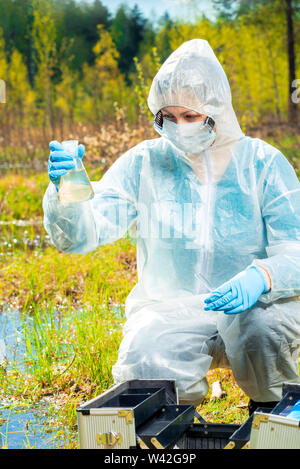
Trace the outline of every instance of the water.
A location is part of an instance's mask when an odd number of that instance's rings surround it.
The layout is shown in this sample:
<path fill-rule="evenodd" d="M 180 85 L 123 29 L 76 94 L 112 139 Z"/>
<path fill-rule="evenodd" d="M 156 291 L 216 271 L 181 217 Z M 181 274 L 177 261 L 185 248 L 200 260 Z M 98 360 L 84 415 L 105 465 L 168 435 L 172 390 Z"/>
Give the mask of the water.
<path fill-rule="evenodd" d="M 20 406 L 19 402 L 14 402 L 13 398 L 6 400 L 0 397 L 0 448 L 17 449 L 37 448 L 41 449 L 45 448 L 49 449 L 64 448 L 69 439 L 64 429 L 60 430 L 55 421 L 55 417 L 53 413 L 53 404 L 50 397 L 36 404 L 24 405 Z M 33 321 L 30 316 L 22 319 L 17 309 L 11 308 L 6 310 L 0 311 L 0 366 L 7 371 L 14 369 L 25 370 L 26 366 L 25 360 L 26 350 L 24 342 L 24 328 L 28 322 Z"/>
<path fill-rule="evenodd" d="M 38 256 L 44 249 L 51 245 L 51 241 L 49 236 L 43 229 L 42 220 L 29 221 L 23 220 L 0 221 L 0 260 L 3 261 L 7 258 L 18 254 L 19 251 L 23 252 L 25 249 Z"/>
<path fill-rule="evenodd" d="M 61 179 L 58 196 L 59 200 L 66 203 L 73 202 L 78 202 L 85 201 L 90 199 L 94 197 L 94 192 L 91 184 L 85 169 L 78 170 L 72 170 L 67 173 L 61 177 Z"/>
<path fill-rule="evenodd" d="M 21 449 L 36 448 L 41 449 L 45 448 L 49 449 L 53 449 L 61 447 L 63 443 L 55 433 L 49 430 L 47 414 L 47 407 L 43 408 L 40 404 L 38 406 L 29 408 L 10 406 L 7 404 L 1 406 L 0 402 L 0 448 L 17 449 Z"/>
<path fill-rule="evenodd" d="M 23 338 L 23 329 L 24 325 L 17 310 L 12 309 L 11 311 L 7 311 L 0 312 L 0 366 L 7 368 L 12 366 L 22 370 L 24 369 L 25 351 L 25 346 Z"/>

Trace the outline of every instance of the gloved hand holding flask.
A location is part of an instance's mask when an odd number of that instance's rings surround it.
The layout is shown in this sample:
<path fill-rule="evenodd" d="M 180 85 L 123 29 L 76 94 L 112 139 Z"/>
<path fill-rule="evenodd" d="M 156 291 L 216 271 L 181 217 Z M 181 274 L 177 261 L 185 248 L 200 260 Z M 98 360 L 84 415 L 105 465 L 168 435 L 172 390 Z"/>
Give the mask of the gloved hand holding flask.
<path fill-rule="evenodd" d="M 85 148 L 82 144 L 78 146 L 78 141 L 74 140 L 69 140 L 61 143 L 57 141 L 53 141 L 49 143 L 50 153 L 48 163 L 48 171 L 49 177 L 55 186 L 58 193 L 58 199 L 63 202 L 79 202 L 87 200 L 94 196 L 94 192 L 82 161 L 85 150 Z"/>

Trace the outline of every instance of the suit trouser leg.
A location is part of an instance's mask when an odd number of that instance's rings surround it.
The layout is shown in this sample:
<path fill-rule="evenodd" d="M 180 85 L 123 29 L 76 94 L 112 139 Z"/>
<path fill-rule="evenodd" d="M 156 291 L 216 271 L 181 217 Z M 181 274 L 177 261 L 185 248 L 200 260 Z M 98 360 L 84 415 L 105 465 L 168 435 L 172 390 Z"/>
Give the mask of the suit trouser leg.
<path fill-rule="evenodd" d="M 213 312 L 193 314 L 187 310 L 177 311 L 173 313 L 167 310 L 163 311 L 154 305 L 137 313 L 126 322 L 124 329 L 124 337 L 120 345 L 117 362 L 113 368 L 113 375 L 116 383 L 131 379 L 169 379 L 176 380 L 178 391 L 178 395 L 180 403 L 199 405 L 206 395 L 209 388 L 206 376 L 213 360 L 211 349 L 217 335 L 216 326 L 216 319 L 217 315 Z"/>
<path fill-rule="evenodd" d="M 240 314 L 223 314 L 218 317 L 218 330 L 224 342 L 228 359 L 237 383 L 252 400 L 261 402 L 278 401 L 282 398 L 282 382 L 291 382 L 300 383 L 298 364 L 298 348 L 300 341 L 300 301 L 287 301 L 282 303 L 277 302 L 267 305 L 259 303 L 254 307 Z"/>

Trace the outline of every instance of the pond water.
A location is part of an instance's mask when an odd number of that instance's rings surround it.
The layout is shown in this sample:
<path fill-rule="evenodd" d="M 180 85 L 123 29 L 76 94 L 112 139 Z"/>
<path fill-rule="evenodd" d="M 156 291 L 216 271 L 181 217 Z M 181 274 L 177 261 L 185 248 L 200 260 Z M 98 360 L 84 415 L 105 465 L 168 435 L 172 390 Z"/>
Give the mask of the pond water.
<path fill-rule="evenodd" d="M 49 246 L 51 244 L 49 236 L 43 229 L 42 220 L 23 220 L 0 220 L 0 257 L 4 258 L 8 258 L 20 251 L 28 250 L 34 253 L 37 253 Z"/>
<path fill-rule="evenodd" d="M 24 364 L 24 358 L 25 348 L 22 332 L 24 325 L 18 310 L 11 308 L 8 310 L 0 311 L 0 364 L 5 367 L 17 367 L 22 370 Z"/>
<path fill-rule="evenodd" d="M 62 447 L 63 443 L 54 432 L 49 432 L 49 428 L 47 425 L 47 409 L 38 404 L 36 407 L 28 408 L 11 406 L 7 405 L 2 407 L 0 403 L 0 448 L 17 449 L 31 449 L 35 448 L 40 449 L 54 449 Z"/>
<path fill-rule="evenodd" d="M 17 449 L 26 449 L 30 448 L 47 449 L 64 448 L 67 436 L 64 433 L 64 429 L 60 429 L 55 424 L 55 420 L 49 404 L 46 400 L 37 404 L 20 406 L 20 403 L 16 403 L 10 398 L 7 400 L 0 398 L 0 448 Z M 25 365 L 25 348 L 22 331 L 26 322 L 21 317 L 18 310 L 12 309 L 0 312 L 0 366 L 8 371 L 13 368 L 24 369 Z M 51 424 L 49 427 L 49 419 L 51 419 Z M 31 320 L 29 315 L 27 321 Z"/>

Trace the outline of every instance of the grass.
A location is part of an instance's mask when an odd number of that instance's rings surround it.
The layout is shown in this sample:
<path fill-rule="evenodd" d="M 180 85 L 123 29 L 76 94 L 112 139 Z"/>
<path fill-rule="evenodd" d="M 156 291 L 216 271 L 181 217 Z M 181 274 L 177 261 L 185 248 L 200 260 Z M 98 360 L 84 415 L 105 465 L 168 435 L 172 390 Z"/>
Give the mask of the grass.
<path fill-rule="evenodd" d="M 46 170 L 42 173 L 8 173 L 0 179 L 0 310 L 18 309 L 22 326 L 19 331 L 19 336 L 24 348 L 21 366 L 13 362 L 0 366 L 0 399 L 11 405 L 32 405 L 46 400 L 50 405 L 48 417 L 49 425 L 56 428 L 59 436 L 63 438 L 65 448 L 78 448 L 76 408 L 82 400 L 89 400 L 112 386 L 111 368 L 116 360 L 118 347 L 122 337 L 122 326 L 124 322 L 124 301 L 136 281 L 135 245 L 128 239 L 122 239 L 110 245 L 100 247 L 95 251 L 86 255 L 70 255 L 62 253 L 52 246 L 42 224 L 42 197 L 49 182 Z M 230 370 L 219 369 L 208 372 L 208 382 L 221 381 L 227 396 L 222 399 L 211 399 L 211 390 L 198 410 L 207 421 L 222 423 L 243 423 L 248 417 L 247 405 L 248 399 L 236 383 Z M 278 147 L 290 160 L 299 175 L 300 167 L 299 136 L 284 134 L 281 139 L 277 136 L 268 138 L 269 142 Z M 88 170 L 92 180 L 100 177 L 102 171 L 101 167 Z"/>

